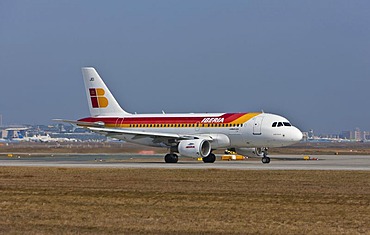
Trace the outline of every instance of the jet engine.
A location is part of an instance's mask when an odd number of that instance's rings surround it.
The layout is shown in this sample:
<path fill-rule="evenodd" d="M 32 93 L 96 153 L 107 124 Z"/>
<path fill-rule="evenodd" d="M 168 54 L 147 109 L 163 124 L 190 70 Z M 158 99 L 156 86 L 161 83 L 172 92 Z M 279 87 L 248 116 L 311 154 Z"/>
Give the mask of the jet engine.
<path fill-rule="evenodd" d="M 251 157 L 256 156 L 263 156 L 264 152 L 263 153 L 263 148 L 236 148 L 235 150 L 237 153 L 242 155 Z"/>
<path fill-rule="evenodd" d="M 178 146 L 178 153 L 179 153 L 183 156 L 191 157 L 195 158 L 202 157 L 202 158 L 206 157 L 210 154 L 211 150 L 211 145 L 209 141 L 202 139 L 196 139 L 192 140 L 181 140 Z"/>

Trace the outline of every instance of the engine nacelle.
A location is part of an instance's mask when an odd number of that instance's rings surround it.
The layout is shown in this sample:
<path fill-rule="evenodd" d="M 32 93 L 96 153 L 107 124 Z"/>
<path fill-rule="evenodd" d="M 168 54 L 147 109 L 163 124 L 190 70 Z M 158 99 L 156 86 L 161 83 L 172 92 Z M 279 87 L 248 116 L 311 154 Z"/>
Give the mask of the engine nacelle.
<path fill-rule="evenodd" d="M 251 157 L 256 156 L 263 156 L 264 152 L 263 154 L 263 149 L 261 148 L 237 148 L 235 149 L 237 153 L 242 155 Z"/>
<path fill-rule="evenodd" d="M 201 157 L 205 157 L 209 155 L 211 151 L 211 145 L 209 141 L 202 139 L 196 139 L 192 140 L 181 140 L 178 146 L 178 152 L 183 156 L 191 157 L 196 158 Z"/>

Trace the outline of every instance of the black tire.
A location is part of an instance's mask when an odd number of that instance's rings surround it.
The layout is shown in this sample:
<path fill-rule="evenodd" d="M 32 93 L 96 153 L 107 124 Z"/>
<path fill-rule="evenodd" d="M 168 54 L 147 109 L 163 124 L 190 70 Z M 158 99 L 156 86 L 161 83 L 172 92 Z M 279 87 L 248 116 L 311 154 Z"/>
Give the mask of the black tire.
<path fill-rule="evenodd" d="M 208 156 L 203 158 L 203 162 L 206 163 L 214 163 L 216 159 L 216 158 L 215 154 L 211 153 L 208 155 Z"/>
<path fill-rule="evenodd" d="M 268 157 L 262 157 L 262 162 L 263 164 L 267 164 L 270 163 L 270 158 Z"/>
<path fill-rule="evenodd" d="M 175 154 L 166 154 L 164 160 L 165 158 L 165 162 L 168 163 L 177 163 L 178 161 L 178 156 Z"/>

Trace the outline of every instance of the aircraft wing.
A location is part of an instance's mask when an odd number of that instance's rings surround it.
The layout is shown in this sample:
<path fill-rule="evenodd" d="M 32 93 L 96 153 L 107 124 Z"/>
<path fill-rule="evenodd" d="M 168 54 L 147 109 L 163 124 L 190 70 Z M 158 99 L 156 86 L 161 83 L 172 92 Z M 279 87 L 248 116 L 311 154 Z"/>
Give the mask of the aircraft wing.
<path fill-rule="evenodd" d="M 86 128 L 94 132 L 102 134 L 108 136 L 108 137 L 119 138 L 120 135 L 129 135 L 133 139 L 147 138 L 151 138 L 153 143 L 162 143 L 167 146 L 169 146 L 173 143 L 177 141 L 195 139 L 204 139 L 213 142 L 215 138 L 210 135 L 182 135 L 171 133 L 156 132 L 152 132 L 132 130 L 113 128 L 105 128 L 103 123 L 98 122 L 94 123 L 60 119 L 54 119 L 54 121 L 66 122 Z"/>
<path fill-rule="evenodd" d="M 122 129 L 110 128 L 103 128 L 91 127 L 87 127 L 88 129 L 92 131 L 101 133 L 106 135 L 113 134 L 113 135 L 120 134 L 125 134 L 138 135 L 152 137 L 163 137 L 179 139 L 180 137 L 181 136 L 177 134 L 165 133 L 152 132 L 138 131 L 134 131 Z"/>
<path fill-rule="evenodd" d="M 162 143 L 166 145 L 170 145 L 170 143 L 172 143 L 176 140 L 198 139 L 198 137 L 190 135 L 182 135 L 170 133 L 153 132 L 139 131 L 135 131 L 122 129 L 110 128 L 90 127 L 86 127 L 90 130 L 107 136 L 114 137 L 120 135 L 131 135 L 132 139 L 149 138 L 153 139 L 153 143 Z"/>

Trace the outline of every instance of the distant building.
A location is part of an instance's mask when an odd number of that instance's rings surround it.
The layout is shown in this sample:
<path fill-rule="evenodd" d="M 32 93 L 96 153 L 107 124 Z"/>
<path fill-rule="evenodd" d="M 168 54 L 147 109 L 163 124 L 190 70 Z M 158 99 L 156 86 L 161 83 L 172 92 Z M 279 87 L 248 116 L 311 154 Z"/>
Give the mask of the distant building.
<path fill-rule="evenodd" d="M 350 140 L 351 138 L 351 132 L 349 131 L 342 131 L 340 135 L 340 138 L 345 139 L 346 139 Z"/>
<path fill-rule="evenodd" d="M 354 132 L 354 138 L 356 141 L 360 141 L 363 140 L 363 135 L 360 129 L 358 128 L 356 128 Z"/>
<path fill-rule="evenodd" d="M 308 132 L 302 132 L 303 138 L 302 136 L 302 141 L 308 141 Z"/>
<path fill-rule="evenodd" d="M 0 138 L 3 138 L 4 139 L 8 137 L 8 131 L 6 130 L 1 130 L 0 134 Z"/>
<path fill-rule="evenodd" d="M 363 134 L 363 139 L 364 141 L 369 140 L 370 140 L 370 132 L 368 131 L 364 131 Z"/>
<path fill-rule="evenodd" d="M 314 137 L 314 132 L 311 128 L 311 130 L 309 130 L 308 135 L 308 139 L 313 139 Z"/>
<path fill-rule="evenodd" d="M 354 129 L 356 130 L 350 131 L 342 131 L 340 135 L 339 136 L 340 138 L 345 139 L 356 141 L 361 141 L 367 139 L 366 137 L 365 139 L 365 133 L 367 132 L 363 132 L 358 128 Z"/>

